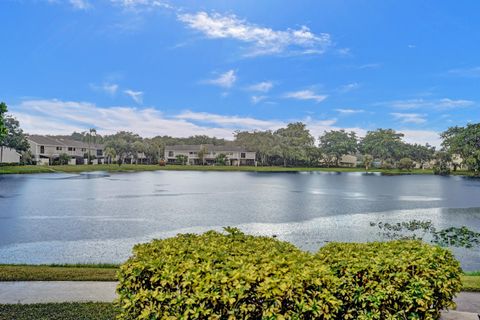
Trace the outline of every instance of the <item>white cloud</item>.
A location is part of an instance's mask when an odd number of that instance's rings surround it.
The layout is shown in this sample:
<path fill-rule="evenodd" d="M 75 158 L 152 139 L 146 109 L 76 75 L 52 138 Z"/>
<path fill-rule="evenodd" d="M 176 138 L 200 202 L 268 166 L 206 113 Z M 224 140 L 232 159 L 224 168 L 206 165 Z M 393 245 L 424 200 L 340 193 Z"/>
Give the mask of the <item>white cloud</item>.
<path fill-rule="evenodd" d="M 112 96 L 116 94 L 118 90 L 119 86 L 118 84 L 105 83 L 101 85 L 99 85 L 91 84 L 91 88 L 94 90 L 99 91 L 101 91 L 108 94 Z"/>
<path fill-rule="evenodd" d="M 339 108 L 334 110 L 336 111 L 343 115 L 349 115 L 358 113 L 362 113 L 365 111 L 362 109 L 345 109 Z"/>
<path fill-rule="evenodd" d="M 247 56 L 253 56 L 284 53 L 285 52 L 305 54 L 322 54 L 331 44 L 330 35 L 325 33 L 317 34 L 311 32 L 309 28 L 305 26 L 300 27 L 300 29 L 289 29 L 282 31 L 255 25 L 234 15 L 222 15 L 218 13 L 209 14 L 203 11 L 192 14 L 179 14 L 178 19 L 189 27 L 202 33 L 209 38 L 214 39 L 232 39 L 251 44 L 251 48 L 248 51 Z"/>
<path fill-rule="evenodd" d="M 112 4 L 120 6 L 127 9 L 152 9 L 157 7 L 168 8 L 174 8 L 166 2 L 165 1 L 155 0 L 109 0 Z"/>
<path fill-rule="evenodd" d="M 248 90 L 252 91 L 263 92 L 269 92 L 273 87 L 274 86 L 272 82 L 270 81 L 264 81 L 252 85 L 248 87 Z"/>
<path fill-rule="evenodd" d="M 231 88 L 234 84 L 236 81 L 237 77 L 234 70 L 230 70 L 226 72 L 222 74 L 221 74 L 216 78 L 204 81 L 204 83 L 215 85 L 225 88 Z"/>
<path fill-rule="evenodd" d="M 91 5 L 87 0 L 69 0 L 69 2 L 75 9 L 84 10 L 88 9 L 92 6 Z"/>
<path fill-rule="evenodd" d="M 444 98 L 442 99 L 431 100 L 421 99 L 395 100 L 390 102 L 382 103 L 393 107 L 399 109 L 407 110 L 414 109 L 433 109 L 442 110 L 459 108 L 472 106 L 476 103 L 470 100 L 456 99 Z"/>
<path fill-rule="evenodd" d="M 341 86 L 339 91 L 344 93 L 352 91 L 359 88 L 360 86 L 360 84 L 356 82 L 352 83 L 351 83 Z"/>
<path fill-rule="evenodd" d="M 396 131 L 404 133 L 404 140 L 409 143 L 415 143 L 419 144 L 424 145 L 428 143 L 433 146 L 440 147 L 441 143 L 441 139 L 439 133 L 435 131 L 429 130 L 404 130 L 400 129 Z"/>
<path fill-rule="evenodd" d="M 131 97 L 136 103 L 141 104 L 143 103 L 143 94 L 145 94 L 141 91 L 135 91 L 128 89 L 129 90 L 125 90 L 124 93 Z"/>
<path fill-rule="evenodd" d="M 409 123 L 418 124 L 425 123 L 426 121 L 425 116 L 427 115 L 415 113 L 391 113 L 391 114 L 395 119 L 400 121 L 403 123 Z"/>
<path fill-rule="evenodd" d="M 448 74 L 457 76 L 466 77 L 480 77 L 480 66 L 476 67 L 466 68 L 462 68 L 452 69 L 448 71 Z"/>
<path fill-rule="evenodd" d="M 313 100 L 317 102 L 318 103 L 323 101 L 329 96 L 325 95 L 321 95 L 317 94 L 311 90 L 299 90 L 301 91 L 290 92 L 285 94 L 284 97 L 287 98 L 295 99 L 300 100 Z"/>
<path fill-rule="evenodd" d="M 266 99 L 267 99 L 267 96 L 261 95 L 255 95 L 251 97 L 251 100 L 253 104 L 257 104 Z"/>

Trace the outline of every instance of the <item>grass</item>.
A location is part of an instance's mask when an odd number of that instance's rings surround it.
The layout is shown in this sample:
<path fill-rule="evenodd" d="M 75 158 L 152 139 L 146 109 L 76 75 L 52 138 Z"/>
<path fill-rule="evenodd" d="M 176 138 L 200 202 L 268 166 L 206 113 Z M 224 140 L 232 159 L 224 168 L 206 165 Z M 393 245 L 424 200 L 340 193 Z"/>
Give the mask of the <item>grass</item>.
<path fill-rule="evenodd" d="M 117 312 L 113 304 L 111 303 L 96 303 L 90 302 L 88 303 L 56 303 L 34 304 L 20 304 L 0 305 L 0 320 L 76 320 L 112 320 L 116 318 Z"/>
<path fill-rule="evenodd" d="M 145 165 L 125 164 L 120 166 L 113 164 L 103 164 L 99 165 L 70 165 L 48 166 L 36 166 L 32 165 L 20 166 L 0 166 L 0 174 L 23 174 L 60 172 L 65 173 L 76 173 L 92 171 L 123 172 L 156 171 L 156 170 L 175 171 L 228 171 L 257 172 L 298 172 L 302 171 L 313 172 L 364 172 L 364 168 L 329 168 L 307 167 L 281 167 L 277 166 L 267 167 L 243 166 L 195 166 L 169 165 L 165 166 L 153 165 Z M 394 175 L 401 174 L 433 174 L 432 170 L 415 169 L 410 171 L 395 169 L 375 169 L 368 171 Z M 466 171 L 458 171 L 451 174 L 460 175 L 471 175 L 471 173 Z"/>
<path fill-rule="evenodd" d="M 116 273 L 118 269 L 118 265 L 112 264 L 100 264 L 46 265 L 11 265 L 5 264 L 0 266 L 0 281 L 116 281 Z M 462 277 L 463 291 L 475 291 L 480 292 L 480 271 L 466 272 Z"/>
<path fill-rule="evenodd" d="M 93 265 L 87 264 L 85 265 L 80 264 L 76 265 L 0 265 L 0 281 L 83 281 L 116 281 L 116 273 L 118 269 L 118 265 L 106 264 Z"/>

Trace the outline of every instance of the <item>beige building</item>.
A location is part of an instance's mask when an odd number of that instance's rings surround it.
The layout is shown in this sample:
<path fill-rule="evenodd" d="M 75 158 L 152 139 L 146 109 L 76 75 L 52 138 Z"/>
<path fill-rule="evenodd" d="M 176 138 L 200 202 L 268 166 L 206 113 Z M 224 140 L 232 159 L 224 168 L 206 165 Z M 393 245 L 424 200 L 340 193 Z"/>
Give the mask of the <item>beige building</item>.
<path fill-rule="evenodd" d="M 103 146 L 101 145 L 90 144 L 61 137 L 37 135 L 28 135 L 27 139 L 30 145 L 30 150 L 37 164 L 42 165 L 48 165 L 59 159 L 61 154 L 66 154 L 70 156 L 69 164 L 75 165 L 76 164 L 83 164 L 88 162 L 88 153 L 90 150 L 90 154 L 94 160 L 91 161 L 95 164 L 102 163 L 104 159 Z"/>
<path fill-rule="evenodd" d="M 2 146 L 0 146 L 0 163 L 19 163 L 20 161 L 20 157 L 21 155 L 14 149 L 9 148 Z"/>
<path fill-rule="evenodd" d="M 225 164 L 233 166 L 256 165 L 256 153 L 249 151 L 244 148 L 235 146 L 216 146 L 208 144 L 209 145 L 182 145 L 166 146 L 164 157 L 167 163 L 172 164 L 176 163 L 178 155 L 187 156 L 187 165 L 197 165 L 202 164 L 202 160 L 199 156 L 199 152 L 204 151 L 203 163 L 209 165 L 215 164 L 217 156 L 221 154 L 225 155 L 227 160 Z"/>

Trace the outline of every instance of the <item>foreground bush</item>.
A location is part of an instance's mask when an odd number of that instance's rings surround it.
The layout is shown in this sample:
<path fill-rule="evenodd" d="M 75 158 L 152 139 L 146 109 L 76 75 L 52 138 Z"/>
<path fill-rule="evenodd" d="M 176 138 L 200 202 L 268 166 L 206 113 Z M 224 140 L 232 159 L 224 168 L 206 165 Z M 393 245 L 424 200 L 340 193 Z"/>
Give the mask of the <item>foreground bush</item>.
<path fill-rule="evenodd" d="M 329 269 L 292 245 L 271 238 L 247 236 L 234 229 L 230 229 L 230 233 L 226 235 L 211 231 L 201 235 L 188 234 L 136 246 L 133 255 L 121 268 L 119 274 L 119 305 L 122 311 L 120 318 L 125 319 L 313 319 L 335 319 L 341 303 L 334 295 L 336 289 L 340 284 L 339 280 L 330 273 Z"/>
<path fill-rule="evenodd" d="M 454 306 L 452 299 L 461 290 L 461 282 L 460 278 L 461 270 L 458 262 L 449 251 L 436 246 L 428 245 L 419 241 L 393 241 L 358 244 L 359 243 L 333 243 L 321 248 L 317 254 L 316 258 L 329 265 L 336 275 L 341 279 L 342 283 L 337 292 L 339 297 L 343 302 L 341 313 L 344 319 L 438 319 L 440 310 Z"/>
<path fill-rule="evenodd" d="M 199 235 L 188 234 L 135 246 L 132 257 L 120 268 L 117 306 L 121 309 L 120 319 L 437 319 L 441 309 L 452 305 L 453 296 L 460 290 L 460 267 L 449 251 L 414 241 L 399 241 L 384 243 L 354 244 L 330 244 L 323 248 L 315 255 L 301 251 L 291 244 L 270 238 L 245 235 L 236 229 L 227 229 L 227 235 L 212 231 Z"/>

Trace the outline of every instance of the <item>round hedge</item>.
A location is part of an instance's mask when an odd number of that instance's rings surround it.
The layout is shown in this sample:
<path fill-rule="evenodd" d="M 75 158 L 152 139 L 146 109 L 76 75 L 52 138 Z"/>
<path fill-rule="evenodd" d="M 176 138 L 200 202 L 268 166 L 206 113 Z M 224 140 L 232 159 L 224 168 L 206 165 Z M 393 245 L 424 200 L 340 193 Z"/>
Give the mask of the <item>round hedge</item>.
<path fill-rule="evenodd" d="M 459 263 L 448 250 L 416 241 L 395 241 L 383 243 L 332 243 L 322 248 L 314 255 L 297 249 L 294 245 L 271 238 L 245 235 L 235 228 L 226 228 L 227 234 L 210 231 L 202 235 L 186 234 L 135 246 L 132 257 L 120 267 L 117 305 L 121 311 L 119 319 L 363 319 L 438 319 L 440 310 L 454 305 L 453 298 L 461 288 Z"/>
<path fill-rule="evenodd" d="M 310 254 L 301 251 L 291 244 L 266 237 L 257 237 L 245 235 L 236 229 L 227 229 L 227 235 L 212 231 L 202 235 L 186 234 L 163 240 L 155 240 L 149 243 L 135 246 L 133 255 L 119 270 L 118 303 L 121 310 L 120 319 L 315 319 L 335 319 L 341 303 L 334 293 L 340 282 L 325 265 L 311 258 Z"/>

